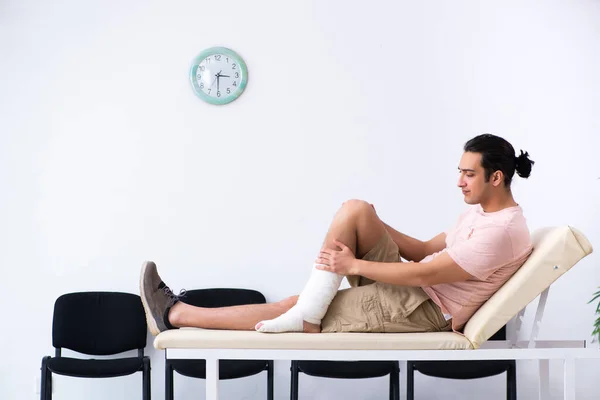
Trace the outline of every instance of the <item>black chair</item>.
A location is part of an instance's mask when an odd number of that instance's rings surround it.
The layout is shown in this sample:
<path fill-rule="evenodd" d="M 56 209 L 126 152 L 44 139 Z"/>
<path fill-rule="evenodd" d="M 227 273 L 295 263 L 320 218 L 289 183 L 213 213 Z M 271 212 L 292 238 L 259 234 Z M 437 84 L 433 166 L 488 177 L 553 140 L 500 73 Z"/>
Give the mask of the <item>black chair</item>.
<path fill-rule="evenodd" d="M 390 374 L 389 393 L 390 400 L 399 400 L 400 391 L 399 378 L 399 363 L 396 361 L 303 361 L 293 360 L 291 364 L 291 400 L 298 400 L 299 384 L 299 372 L 311 376 L 328 378 L 347 379 L 362 379 L 380 377 Z"/>
<path fill-rule="evenodd" d="M 507 400 L 517 400 L 516 364 L 515 360 L 486 360 L 464 361 L 407 361 L 407 400 L 414 400 L 414 371 L 418 371 L 425 375 L 435 377 L 450 379 L 475 379 L 493 376 L 506 372 L 507 374 Z M 506 326 L 504 326 L 488 340 L 506 340 Z"/>
<path fill-rule="evenodd" d="M 236 289 L 215 288 L 207 289 L 188 290 L 182 300 L 185 303 L 196 306 L 214 308 L 218 307 L 267 303 L 264 295 L 257 291 L 248 289 Z M 235 379 L 254 375 L 267 370 L 267 400 L 274 400 L 274 373 L 272 360 L 219 360 L 219 380 Z M 206 360 L 170 359 L 166 359 L 165 368 L 165 400 L 174 400 L 173 371 L 177 372 L 184 376 L 202 379 L 206 379 Z"/>
<path fill-rule="evenodd" d="M 141 370 L 143 399 L 151 400 L 150 369 L 150 360 L 144 353 L 147 337 L 147 326 L 143 307 L 139 296 L 130 293 L 108 292 L 80 292 L 61 295 L 54 303 L 52 338 L 55 356 L 43 356 L 41 368 L 41 400 L 50 400 L 52 396 L 52 373 L 81 378 L 108 378 L 129 375 Z M 137 357 L 104 358 L 102 359 L 65 357 L 60 354 L 63 348 L 91 356 L 114 356 L 127 351 L 138 349 Z"/>

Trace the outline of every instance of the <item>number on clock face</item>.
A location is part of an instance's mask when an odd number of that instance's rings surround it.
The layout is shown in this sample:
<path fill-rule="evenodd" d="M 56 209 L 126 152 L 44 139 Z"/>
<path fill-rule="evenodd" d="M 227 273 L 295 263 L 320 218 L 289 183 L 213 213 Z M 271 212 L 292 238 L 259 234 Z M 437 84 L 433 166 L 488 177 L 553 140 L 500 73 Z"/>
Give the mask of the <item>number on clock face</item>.
<path fill-rule="evenodd" d="M 198 65 L 196 72 L 196 78 L 199 88 L 206 94 L 211 97 L 218 98 L 229 95 L 236 90 L 242 78 L 242 71 L 236 61 L 226 55 L 220 54 L 214 54 L 203 59 Z"/>

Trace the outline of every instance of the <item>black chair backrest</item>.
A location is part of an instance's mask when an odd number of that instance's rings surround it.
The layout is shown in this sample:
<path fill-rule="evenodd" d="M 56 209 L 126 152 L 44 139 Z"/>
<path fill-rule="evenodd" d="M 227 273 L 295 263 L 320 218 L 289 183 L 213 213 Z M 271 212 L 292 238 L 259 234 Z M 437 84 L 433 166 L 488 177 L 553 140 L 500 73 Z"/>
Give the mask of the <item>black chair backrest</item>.
<path fill-rule="evenodd" d="M 225 288 L 211 288 L 209 289 L 202 289 L 188 290 L 182 300 L 185 303 L 196 306 L 211 308 L 231 306 L 250 304 L 262 304 L 267 302 L 263 294 L 255 290 L 247 289 Z"/>
<path fill-rule="evenodd" d="M 79 292 L 61 295 L 55 302 L 52 328 L 53 344 L 54 348 L 67 348 L 87 355 L 109 355 L 131 350 L 146 348 L 147 328 L 145 316 L 140 296 L 128 293 L 112 292 Z"/>

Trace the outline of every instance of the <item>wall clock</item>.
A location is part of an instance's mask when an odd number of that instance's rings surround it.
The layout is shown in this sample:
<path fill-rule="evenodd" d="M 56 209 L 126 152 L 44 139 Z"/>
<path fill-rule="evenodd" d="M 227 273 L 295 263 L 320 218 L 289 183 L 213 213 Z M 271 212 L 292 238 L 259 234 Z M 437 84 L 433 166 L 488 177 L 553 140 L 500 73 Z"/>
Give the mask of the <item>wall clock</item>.
<path fill-rule="evenodd" d="M 190 70 L 190 80 L 195 94 L 203 100 L 211 104 L 222 105 L 232 102 L 242 94 L 246 87 L 248 76 L 247 67 L 244 61 L 236 52 L 224 47 L 213 47 L 203 51 L 197 56 L 193 60 Z"/>

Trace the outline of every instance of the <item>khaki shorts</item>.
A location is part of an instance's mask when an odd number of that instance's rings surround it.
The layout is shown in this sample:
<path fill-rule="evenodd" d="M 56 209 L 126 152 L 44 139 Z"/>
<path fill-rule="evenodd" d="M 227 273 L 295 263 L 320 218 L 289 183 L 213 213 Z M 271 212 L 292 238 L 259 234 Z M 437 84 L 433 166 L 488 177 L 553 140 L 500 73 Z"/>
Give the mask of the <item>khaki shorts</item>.
<path fill-rule="evenodd" d="M 346 276 L 352 288 L 340 290 L 333 299 L 322 322 L 322 332 L 424 332 L 451 331 L 450 321 L 446 321 L 440 309 L 420 287 L 410 287 L 387 284 L 373 281 L 360 276 Z M 401 261 L 398 247 L 387 231 L 375 247 L 368 252 L 362 259 L 380 262 L 397 262 Z"/>

